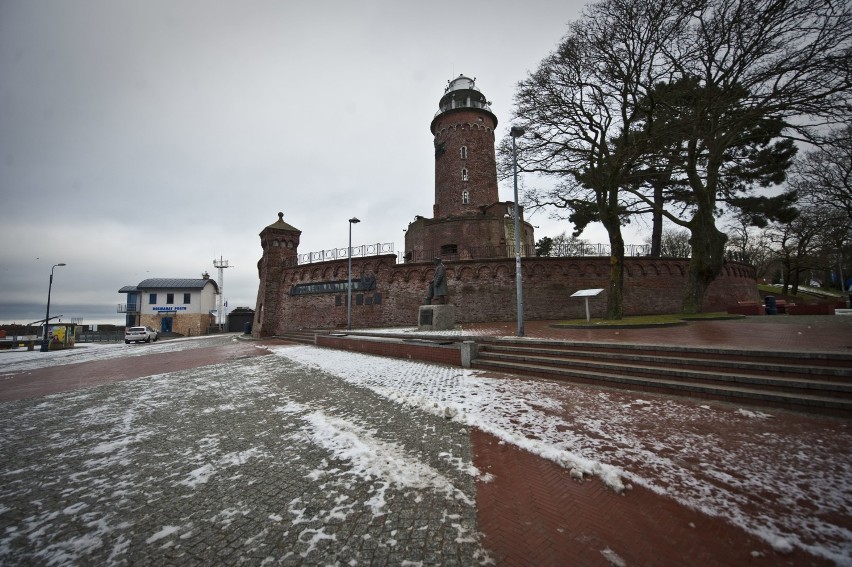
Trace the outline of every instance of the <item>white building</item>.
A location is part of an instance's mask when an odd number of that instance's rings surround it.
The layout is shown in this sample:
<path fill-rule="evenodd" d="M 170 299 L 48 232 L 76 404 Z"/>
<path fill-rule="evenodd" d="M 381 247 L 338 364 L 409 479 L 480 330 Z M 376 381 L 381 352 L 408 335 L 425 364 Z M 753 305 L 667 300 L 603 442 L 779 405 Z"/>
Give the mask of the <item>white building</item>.
<path fill-rule="evenodd" d="M 134 286 L 123 286 L 118 293 L 127 293 L 127 303 L 119 305 L 118 311 L 126 313 L 126 326 L 149 326 L 158 330 L 163 334 L 178 334 L 186 336 L 194 336 L 205 334 L 209 326 L 215 323 L 214 315 L 219 291 L 217 283 L 206 274 L 201 279 L 157 278 L 147 279 Z"/>

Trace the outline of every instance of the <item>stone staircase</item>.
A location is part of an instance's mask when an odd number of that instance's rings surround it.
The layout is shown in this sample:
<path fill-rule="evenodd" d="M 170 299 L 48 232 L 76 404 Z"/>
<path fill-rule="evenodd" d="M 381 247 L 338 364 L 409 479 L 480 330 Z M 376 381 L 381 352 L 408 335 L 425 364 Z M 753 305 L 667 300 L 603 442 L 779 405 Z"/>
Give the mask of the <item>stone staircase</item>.
<path fill-rule="evenodd" d="M 635 390 L 721 400 L 752 405 L 762 405 L 836 416 L 852 417 L 852 355 L 839 353 L 789 352 L 759 352 L 742 350 L 617 344 L 573 343 L 501 339 L 479 342 L 478 353 L 472 362 L 473 368 Z"/>
<path fill-rule="evenodd" d="M 276 336 L 278 339 L 289 342 L 313 345 L 315 344 L 315 335 L 324 333 L 324 331 L 306 329 L 304 330 L 293 330 Z"/>

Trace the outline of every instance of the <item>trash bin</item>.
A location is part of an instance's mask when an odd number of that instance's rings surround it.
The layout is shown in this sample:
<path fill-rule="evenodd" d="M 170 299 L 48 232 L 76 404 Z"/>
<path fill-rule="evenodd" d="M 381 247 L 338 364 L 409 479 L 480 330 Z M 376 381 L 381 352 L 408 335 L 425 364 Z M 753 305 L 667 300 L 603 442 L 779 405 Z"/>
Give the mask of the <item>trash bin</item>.
<path fill-rule="evenodd" d="M 248 322 L 247 321 L 244 325 L 244 334 L 251 334 L 252 330 L 252 323 Z"/>
<path fill-rule="evenodd" d="M 777 306 L 776 298 L 773 296 L 766 296 L 765 299 L 766 315 L 775 315 L 778 313 Z"/>

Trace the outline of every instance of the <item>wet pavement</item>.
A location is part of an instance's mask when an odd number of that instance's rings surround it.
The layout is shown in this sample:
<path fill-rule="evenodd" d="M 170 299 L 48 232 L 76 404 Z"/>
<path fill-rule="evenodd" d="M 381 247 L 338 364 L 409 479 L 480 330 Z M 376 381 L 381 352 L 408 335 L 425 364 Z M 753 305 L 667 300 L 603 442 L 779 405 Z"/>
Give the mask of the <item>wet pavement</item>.
<path fill-rule="evenodd" d="M 845 528 L 836 534 L 850 554 L 836 561 L 760 538 L 741 527 L 638 485 L 619 495 L 596 478 L 574 479 L 570 470 L 461 422 L 391 400 L 320 369 L 268 354 L 261 342 L 236 342 L 228 336 L 205 341 L 187 350 L 126 350 L 116 358 L 37 368 L 0 364 L 0 400 L 0 435 L 0 565 L 58 565 L 481 565 L 811 565 L 852 564 L 852 512 L 824 512 L 827 519 Z M 548 322 L 527 322 L 525 335 L 531 338 L 607 341 L 850 352 L 852 318 L 767 318 L 694 322 L 685 327 L 650 329 L 553 329 Z M 825 431 L 821 441 L 836 443 L 836 461 L 814 464 L 831 468 L 848 501 L 852 501 L 852 471 L 849 467 L 848 421 L 776 412 L 767 431 Z M 739 445 L 744 440 L 737 421 L 703 430 L 721 447 Z M 660 414 L 647 413 L 646 419 L 623 426 L 658 431 L 662 440 L 672 425 Z M 515 323 L 466 327 L 465 332 L 491 336 L 514 336 Z M 569 425 L 578 400 L 566 388 L 563 400 L 549 411 Z M 686 409 L 700 431 L 702 403 L 653 398 Z M 606 391 L 617 407 L 636 402 L 629 394 Z M 768 452 L 764 465 L 769 472 L 779 466 Z M 754 498 L 745 491 L 736 498 Z"/>
<path fill-rule="evenodd" d="M 226 565 L 243 564 L 317 565 L 340 564 L 387 565 L 473 565 L 488 558 L 477 538 L 474 478 L 470 474 L 470 434 L 461 424 L 387 402 L 369 391 L 279 357 L 262 356 L 51 395 L 0 404 L 0 475 L 0 565 Z"/>
<path fill-rule="evenodd" d="M 800 316 L 778 315 L 774 316 L 761 316 L 727 320 L 693 320 L 682 326 L 610 329 L 600 328 L 595 329 L 552 327 L 558 321 L 528 321 L 524 323 L 524 337 L 566 341 L 672 345 L 774 351 L 818 351 L 852 353 L 852 315 L 836 316 Z M 488 336 L 517 336 L 517 322 L 507 322 L 464 325 L 464 332 Z"/>

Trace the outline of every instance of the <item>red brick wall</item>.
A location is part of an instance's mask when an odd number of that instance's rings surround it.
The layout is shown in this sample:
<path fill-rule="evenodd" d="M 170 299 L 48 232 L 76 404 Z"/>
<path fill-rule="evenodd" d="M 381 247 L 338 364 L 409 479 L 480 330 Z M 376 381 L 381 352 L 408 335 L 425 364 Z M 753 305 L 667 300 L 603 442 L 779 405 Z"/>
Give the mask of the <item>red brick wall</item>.
<path fill-rule="evenodd" d="M 405 252 L 413 254 L 414 261 L 430 261 L 429 255 L 440 255 L 446 259 L 464 259 L 475 258 L 476 253 L 483 255 L 483 249 L 500 249 L 506 254 L 514 256 L 514 221 L 500 216 L 481 216 L 472 218 L 419 219 L 410 224 L 405 234 Z M 526 249 L 531 249 L 534 245 L 534 228 L 528 222 L 522 222 L 522 246 Z M 438 253 L 443 245 L 457 244 L 459 255 L 455 258 Z M 473 250 L 473 254 L 466 252 L 467 247 Z"/>
<path fill-rule="evenodd" d="M 435 198 L 433 216 L 437 218 L 470 214 L 476 214 L 478 207 L 491 204 L 499 200 L 497 181 L 494 143 L 495 139 L 494 132 L 495 120 L 491 112 L 470 108 L 447 111 L 433 121 L 432 129 L 435 144 L 444 144 L 444 153 L 435 159 Z M 461 193 L 466 190 L 469 194 L 469 204 L 463 204 Z M 461 159 L 461 146 L 467 147 L 467 159 Z M 468 180 L 464 181 L 461 174 L 464 167 L 468 172 Z"/>
<path fill-rule="evenodd" d="M 353 259 L 353 279 L 360 278 L 361 272 L 372 272 L 376 277 L 376 291 L 353 294 L 352 319 L 354 327 L 417 326 L 418 306 L 422 303 L 434 272 L 434 263 L 397 264 L 395 255 Z M 577 290 L 608 287 L 609 257 L 585 257 L 581 258 L 526 258 L 522 263 L 525 318 L 531 320 L 585 317 L 584 299 L 568 297 Z M 457 322 L 466 322 L 515 320 L 516 314 L 514 258 L 484 261 L 475 260 L 446 262 L 450 302 L 456 305 Z M 307 328 L 345 328 L 347 321 L 345 294 L 286 295 L 293 284 L 347 279 L 347 261 L 341 260 L 299 266 L 282 270 L 281 280 L 276 287 L 281 295 L 274 313 L 267 312 L 267 334 L 276 334 L 290 329 Z M 625 314 L 632 315 L 679 311 L 686 282 L 687 260 L 628 258 L 625 262 Z M 704 304 L 705 311 L 723 311 L 740 301 L 759 301 L 753 270 L 743 264 L 727 263 L 723 272 L 710 286 Z M 591 316 L 600 316 L 604 313 L 606 301 L 604 292 L 590 301 Z M 360 294 L 361 305 L 356 302 Z"/>

